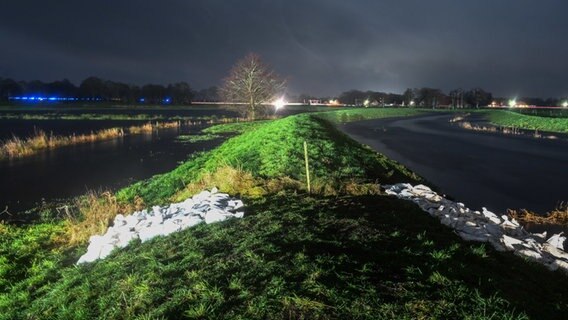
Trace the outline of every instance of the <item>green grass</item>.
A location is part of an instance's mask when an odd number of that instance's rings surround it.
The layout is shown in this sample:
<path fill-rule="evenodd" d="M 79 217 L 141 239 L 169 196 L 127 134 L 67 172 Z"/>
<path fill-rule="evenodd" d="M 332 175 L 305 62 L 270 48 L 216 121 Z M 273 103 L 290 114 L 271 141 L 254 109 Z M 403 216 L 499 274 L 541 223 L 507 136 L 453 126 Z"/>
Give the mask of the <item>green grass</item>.
<path fill-rule="evenodd" d="M 36 263 L 30 278 L 14 283 L 0 298 L 0 319 L 72 318 L 79 319 L 233 318 L 238 319 L 393 319 L 439 318 L 454 319 L 520 319 L 529 316 L 536 319 L 561 319 L 568 309 L 568 279 L 562 274 L 549 272 L 539 265 L 526 262 L 511 254 L 497 252 L 482 245 L 462 242 L 454 233 L 409 203 L 388 198 L 373 196 L 318 198 L 288 194 L 249 202 L 246 218 L 212 225 L 204 225 L 142 244 L 134 243 L 105 260 L 79 267 L 65 266 L 56 258 L 50 263 Z"/>
<path fill-rule="evenodd" d="M 355 142 L 336 129 L 328 122 L 314 115 L 298 115 L 258 125 L 245 124 L 249 130 L 239 136 L 230 139 L 215 150 L 195 156 L 172 171 L 133 185 L 117 192 L 118 198 L 123 201 L 133 201 L 134 197 L 140 196 L 147 205 L 167 202 L 179 191 L 192 181 L 196 181 L 206 173 L 215 171 L 223 165 L 231 166 L 250 172 L 257 178 L 268 179 L 287 177 L 300 181 L 305 181 L 303 146 L 305 140 L 308 144 L 312 179 L 315 185 L 320 185 L 324 188 L 339 189 L 344 181 L 391 183 L 397 181 L 418 181 L 417 177 L 397 163 Z"/>
<path fill-rule="evenodd" d="M 310 159 L 315 181 L 339 190 L 336 195 L 308 194 L 301 188 L 266 194 L 262 197 L 246 198 L 245 217 L 211 225 L 202 224 L 167 237 L 159 237 L 143 244 L 136 241 L 102 261 L 75 267 L 74 263 L 85 250 L 85 244 L 73 247 L 63 246 L 66 224 L 57 220 L 17 227 L 0 224 L 0 319 L 283 319 L 416 319 L 433 318 L 456 319 L 562 319 L 568 310 L 568 276 L 507 253 L 496 252 L 488 245 L 464 242 L 450 230 L 411 203 L 379 195 L 351 195 L 340 188 L 347 180 L 358 183 L 416 181 L 417 177 L 396 163 L 351 140 L 317 115 L 300 115 L 273 121 L 213 127 L 212 132 L 243 132 L 216 149 L 192 158 L 173 171 L 136 184 L 119 192 L 122 201 L 132 201 L 139 195 L 149 204 L 165 202 L 208 171 L 235 166 L 262 181 L 284 177 L 303 181 L 302 143 L 305 139 L 310 145 Z"/>
<path fill-rule="evenodd" d="M 510 111 L 516 112 L 522 114 L 542 117 L 563 118 L 568 118 L 568 108 L 559 108 L 537 109 L 533 109 L 535 108 L 528 109 L 518 108 L 520 109 L 515 109 Z"/>
<path fill-rule="evenodd" d="M 491 123 L 500 126 L 512 127 L 524 129 L 553 132 L 568 133 L 568 118 L 563 118 L 543 117 L 530 115 L 526 115 L 511 111 L 495 110 L 484 111 L 483 112 Z"/>

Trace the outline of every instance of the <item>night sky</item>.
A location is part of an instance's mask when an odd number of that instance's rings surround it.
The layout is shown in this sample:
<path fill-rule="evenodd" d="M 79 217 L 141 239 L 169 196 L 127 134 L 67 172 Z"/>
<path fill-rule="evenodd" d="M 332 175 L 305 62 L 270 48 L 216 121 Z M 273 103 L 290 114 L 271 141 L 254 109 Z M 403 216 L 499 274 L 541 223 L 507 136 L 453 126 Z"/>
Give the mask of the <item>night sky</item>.
<path fill-rule="evenodd" d="M 158 1 L 138 0 L 58 1 L 3 0 L 0 9 L 0 76 L 24 80 L 36 79 L 49 81 L 67 78 L 76 83 L 90 75 L 135 84 L 187 81 L 197 89 L 219 84 L 234 62 L 249 52 L 257 52 L 283 76 L 289 79 L 289 91 L 294 94 L 335 95 L 349 89 L 401 92 L 408 87 L 433 87 L 448 91 L 459 87 L 468 88 L 479 86 L 501 96 L 525 96 L 558 97 L 568 95 L 568 0 L 476 0 L 468 1 L 442 0 L 381 1 L 373 0 L 225 0 L 178 0 Z"/>

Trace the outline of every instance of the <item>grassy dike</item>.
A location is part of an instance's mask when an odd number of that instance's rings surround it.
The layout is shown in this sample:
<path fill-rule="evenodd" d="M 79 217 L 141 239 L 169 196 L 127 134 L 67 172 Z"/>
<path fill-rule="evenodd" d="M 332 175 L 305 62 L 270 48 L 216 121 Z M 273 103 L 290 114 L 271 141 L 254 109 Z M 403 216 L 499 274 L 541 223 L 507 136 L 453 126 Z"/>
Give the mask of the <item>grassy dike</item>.
<path fill-rule="evenodd" d="M 217 185 L 224 191 L 240 195 L 247 205 L 245 218 L 211 225 L 203 225 L 144 243 L 134 243 L 104 260 L 78 267 L 72 265 L 85 250 L 85 243 L 73 247 L 68 244 L 69 222 L 62 219 L 23 227 L 0 225 L 0 319 L 157 319 L 164 318 L 223 319 L 408 319 L 427 318 L 502 319 L 559 319 L 568 311 L 568 279 L 564 274 L 549 272 L 542 267 L 507 253 L 500 253 L 483 244 L 463 242 L 450 230 L 411 204 L 378 194 L 375 183 L 416 182 L 420 179 L 398 164 L 353 141 L 335 129 L 331 122 L 372 117 L 405 115 L 394 111 L 354 110 L 314 115 L 300 115 L 269 122 L 221 125 L 207 130 L 211 134 L 235 131 L 242 133 L 214 150 L 195 156 L 172 171 L 118 191 L 115 207 L 130 207 L 132 203 L 157 204 L 185 197 L 195 189 Z M 304 189 L 302 142 L 308 141 L 315 192 L 309 195 Z M 83 221 L 102 221 L 100 217 L 83 216 Z"/>
<path fill-rule="evenodd" d="M 528 115 L 510 111 L 500 110 L 492 110 L 490 111 L 483 111 L 490 123 L 500 126 L 510 127 L 533 130 L 564 133 L 568 133 L 568 118 L 554 117 L 547 117 L 532 115 Z"/>

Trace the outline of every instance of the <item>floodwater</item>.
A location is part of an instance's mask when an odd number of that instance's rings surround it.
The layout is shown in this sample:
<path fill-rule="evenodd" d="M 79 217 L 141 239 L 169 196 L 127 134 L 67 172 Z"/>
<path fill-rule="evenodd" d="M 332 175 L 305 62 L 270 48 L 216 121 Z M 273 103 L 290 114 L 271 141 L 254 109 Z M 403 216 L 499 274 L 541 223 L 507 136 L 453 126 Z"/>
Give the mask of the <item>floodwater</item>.
<path fill-rule="evenodd" d="M 528 136 L 514 136 L 498 133 L 478 132 L 467 130 L 448 122 L 454 115 L 446 114 L 428 114 L 430 115 L 406 118 L 371 120 L 345 124 L 340 128 L 354 139 L 393 159 L 398 161 L 426 179 L 444 193 L 474 209 L 485 207 L 497 213 L 503 213 L 508 208 L 514 209 L 525 208 L 542 214 L 555 208 L 563 201 L 568 201 L 568 139 L 565 135 L 554 140 L 538 139 Z"/>
<path fill-rule="evenodd" d="M 193 153 L 211 149 L 221 144 L 223 139 L 187 144 L 176 142 L 175 138 L 181 134 L 197 134 L 202 128 L 194 126 L 183 126 L 178 129 L 165 129 L 149 134 L 130 135 L 110 140 L 46 150 L 35 155 L 18 159 L 0 160 L 0 212 L 7 208 L 10 213 L 22 212 L 44 202 L 63 200 L 83 194 L 89 190 L 115 190 L 130 184 L 173 169 Z M 58 114 L 72 115 L 91 114 L 106 115 L 110 114 L 135 116 L 141 114 L 168 117 L 178 116 L 189 117 L 231 117 L 238 116 L 236 112 L 220 106 L 160 107 L 143 107 L 135 108 L 119 107 L 49 106 L 12 107 L 0 109 L 0 113 L 47 115 Z M 56 135 L 84 134 L 103 129 L 144 124 L 149 121 L 135 120 L 0 120 L 0 140 L 8 139 L 14 136 L 24 138 L 32 135 L 39 130 Z M 279 110 L 277 114 L 288 115 L 306 112 L 326 111 L 330 109 L 304 106 L 295 106 Z"/>
<path fill-rule="evenodd" d="M 181 162 L 187 159 L 192 153 L 211 149 L 220 144 L 224 139 L 188 144 L 176 142 L 176 137 L 182 134 L 197 134 L 201 128 L 194 126 L 183 126 L 179 128 L 158 130 L 152 133 L 129 135 L 115 139 L 71 146 L 41 152 L 32 156 L 16 159 L 0 161 L 0 212 L 6 207 L 12 213 L 32 208 L 43 201 L 47 202 L 82 195 L 88 190 L 114 190 L 154 175 L 172 170 Z M 95 124 L 102 125 L 98 121 L 90 121 L 89 125 Z"/>

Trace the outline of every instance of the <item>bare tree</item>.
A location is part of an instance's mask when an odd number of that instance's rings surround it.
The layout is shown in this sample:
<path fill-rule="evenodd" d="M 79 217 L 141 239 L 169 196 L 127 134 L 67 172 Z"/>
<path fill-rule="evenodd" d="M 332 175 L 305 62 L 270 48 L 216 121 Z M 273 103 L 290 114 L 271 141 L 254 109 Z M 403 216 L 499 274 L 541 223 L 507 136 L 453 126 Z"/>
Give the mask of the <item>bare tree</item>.
<path fill-rule="evenodd" d="M 223 84 L 220 90 L 220 94 L 225 101 L 235 103 L 246 105 L 244 109 L 248 117 L 253 119 L 259 114 L 263 114 L 266 110 L 265 105 L 271 103 L 276 97 L 285 87 L 285 81 L 281 78 L 265 64 L 262 61 L 258 54 L 250 53 L 234 65 L 228 77 L 223 80 Z"/>

